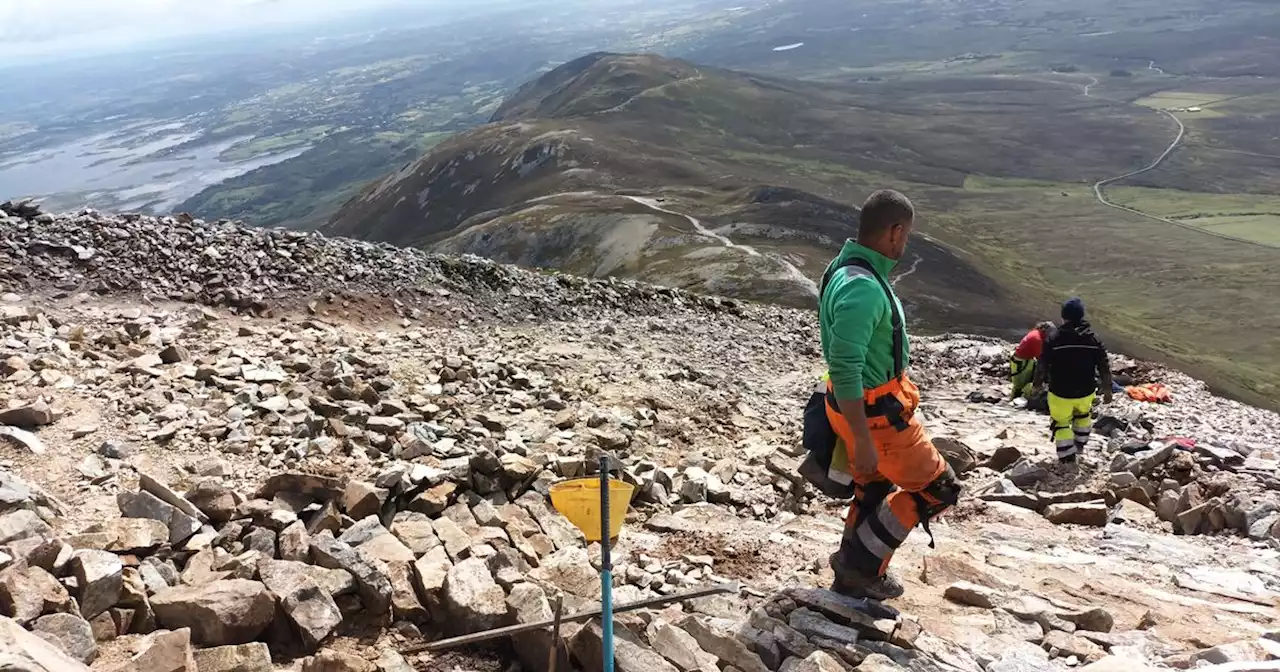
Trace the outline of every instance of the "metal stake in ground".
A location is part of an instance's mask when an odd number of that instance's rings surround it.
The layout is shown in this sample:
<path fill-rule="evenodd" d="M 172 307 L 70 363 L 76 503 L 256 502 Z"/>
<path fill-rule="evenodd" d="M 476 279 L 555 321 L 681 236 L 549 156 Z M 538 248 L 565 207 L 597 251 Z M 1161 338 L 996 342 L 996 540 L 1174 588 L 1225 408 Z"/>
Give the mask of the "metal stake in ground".
<path fill-rule="evenodd" d="M 601 455 L 600 460 L 601 535 L 602 559 L 601 571 L 602 593 L 602 626 L 603 672 L 614 672 L 614 656 L 611 557 L 610 546 L 611 541 L 610 510 L 610 487 L 607 455 Z"/>

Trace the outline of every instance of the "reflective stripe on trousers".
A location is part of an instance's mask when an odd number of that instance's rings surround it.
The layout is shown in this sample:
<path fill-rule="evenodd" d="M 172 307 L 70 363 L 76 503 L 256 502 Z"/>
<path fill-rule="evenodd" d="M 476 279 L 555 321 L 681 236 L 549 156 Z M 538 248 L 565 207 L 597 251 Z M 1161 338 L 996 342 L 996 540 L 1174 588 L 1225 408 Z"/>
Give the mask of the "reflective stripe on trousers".
<path fill-rule="evenodd" d="M 842 563 L 866 575 L 881 575 L 886 570 L 894 552 L 921 521 L 916 496 L 934 499 L 922 492 L 948 469 L 946 463 L 926 435 L 922 426 L 914 414 L 919 398 L 915 385 L 904 379 L 901 390 L 893 389 L 897 381 L 865 392 L 865 398 L 873 401 L 886 394 L 897 395 L 910 415 L 901 429 L 896 429 L 884 418 L 872 418 L 871 436 L 877 450 L 878 472 L 858 478 L 858 487 L 846 521 L 845 542 L 842 546 Z M 828 403 L 828 419 L 847 451 L 850 465 L 855 463 L 852 431 L 842 415 Z M 867 488 L 880 493 L 867 497 Z"/>

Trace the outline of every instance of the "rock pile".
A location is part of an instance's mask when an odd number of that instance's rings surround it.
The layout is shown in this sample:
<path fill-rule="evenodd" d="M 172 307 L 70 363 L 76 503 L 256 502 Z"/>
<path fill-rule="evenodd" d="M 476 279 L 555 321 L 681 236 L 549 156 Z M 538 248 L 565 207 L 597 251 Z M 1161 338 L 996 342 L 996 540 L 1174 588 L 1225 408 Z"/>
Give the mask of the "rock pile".
<path fill-rule="evenodd" d="M 826 580 L 824 557 L 839 541 L 841 504 L 816 495 L 797 475 L 801 406 L 818 370 L 812 316 L 618 281 L 589 281 L 324 237 L 175 218 L 43 214 L 27 203 L 0 206 L 0 529 L 0 648 L 32 670 L 180 670 L 204 672 L 403 672 L 436 664 L 396 653 L 443 636 L 550 618 L 557 602 L 569 614 L 598 605 L 600 550 L 549 507 L 548 491 L 555 481 L 595 475 L 602 455 L 635 491 L 626 531 L 614 553 L 615 602 L 627 603 L 736 579 L 749 584 L 743 594 L 618 615 L 617 659 L 622 670 L 1016 672 L 1051 669 L 1140 670 L 1152 660 L 1183 668 L 1273 657 L 1274 637 L 1174 646 L 1107 608 L 1044 595 L 1038 589 L 927 567 L 940 600 L 911 614 L 809 588 Z M 915 375 L 928 393 L 921 414 L 971 496 L 954 514 L 977 544 L 1001 528 L 984 520 L 1020 520 L 1096 545 L 1127 530 L 1218 534 L 1261 554 L 1280 546 L 1280 424 L 1275 415 L 1210 398 L 1200 383 L 1160 370 L 1177 394 L 1167 407 L 1121 400 L 1103 409 L 1089 457 L 1072 470 L 1054 465 L 1044 419 L 1002 401 L 1001 376 L 1010 345 L 992 339 L 946 336 L 915 340 Z M 923 626 L 944 595 L 996 624 L 986 645 L 960 644 Z M 563 668 L 597 670 L 601 642 L 598 622 L 565 624 Z M 1259 631 L 1273 629 L 1264 607 L 1280 582 L 1265 566 L 1225 593 L 1243 597 Z M 357 288 L 400 302 L 373 330 L 347 325 L 341 313 Z M 549 630 L 514 637 L 499 655 L 543 671 L 552 643 Z M 1177 586 L 1213 584 L 1215 576 L 1179 573 Z M 139 296 L 159 303 L 144 307 L 116 303 Z"/>
<path fill-rule="evenodd" d="M 442 298 L 457 290 L 475 299 L 462 313 L 501 319 L 522 319 L 527 316 L 562 319 L 608 308 L 625 308 L 632 314 L 662 314 L 674 305 L 735 314 L 760 311 L 739 302 L 616 279 L 597 281 L 570 276 L 535 273 L 473 257 L 455 258 L 388 246 L 289 230 L 252 228 L 228 221 L 208 222 L 182 214 L 157 218 L 138 214 L 108 215 L 88 209 L 69 216 L 44 213 L 30 202 L 0 203 L 0 286 L 46 293 L 51 291 L 137 294 L 152 300 L 175 300 L 263 313 L 290 300 L 312 301 L 317 295 L 335 303 L 342 296 L 382 296 L 393 300 L 402 314 L 414 317 L 439 306 Z"/>
<path fill-rule="evenodd" d="M 1248 458 L 1228 449 L 1210 446 L 1195 447 L 1180 439 L 1148 442 L 1127 442 L 1117 451 L 1099 448 L 1112 459 L 1104 478 L 1069 490 L 1035 491 L 1034 486 L 1049 478 L 1051 471 L 1063 471 L 1049 458 L 1037 462 L 1023 457 L 1004 468 L 1001 478 L 979 495 L 983 500 L 1007 503 L 1041 512 L 1052 522 L 1102 527 L 1115 521 L 1170 530 L 1177 534 L 1210 534 L 1229 531 L 1259 541 L 1280 542 L 1280 489 L 1276 483 L 1271 450 L 1259 450 Z M 1261 470 L 1247 465 L 1266 465 Z"/>

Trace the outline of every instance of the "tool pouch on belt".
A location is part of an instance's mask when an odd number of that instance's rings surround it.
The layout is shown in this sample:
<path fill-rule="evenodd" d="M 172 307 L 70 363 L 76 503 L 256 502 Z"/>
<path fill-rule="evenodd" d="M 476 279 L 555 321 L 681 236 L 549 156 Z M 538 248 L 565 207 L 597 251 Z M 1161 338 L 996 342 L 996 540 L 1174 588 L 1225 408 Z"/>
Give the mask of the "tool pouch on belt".
<path fill-rule="evenodd" d="M 837 499 L 848 499 L 854 496 L 854 485 L 851 475 L 832 467 L 833 458 L 840 442 L 828 419 L 826 412 L 826 393 L 825 389 L 814 392 L 807 404 L 804 413 L 803 444 L 808 454 L 797 471 L 811 484 L 829 497 Z"/>
<path fill-rule="evenodd" d="M 898 431 L 906 431 L 914 409 L 908 409 L 898 395 L 891 393 L 887 393 L 880 396 L 872 403 L 866 405 L 866 411 L 868 419 L 883 418 L 889 426 Z"/>

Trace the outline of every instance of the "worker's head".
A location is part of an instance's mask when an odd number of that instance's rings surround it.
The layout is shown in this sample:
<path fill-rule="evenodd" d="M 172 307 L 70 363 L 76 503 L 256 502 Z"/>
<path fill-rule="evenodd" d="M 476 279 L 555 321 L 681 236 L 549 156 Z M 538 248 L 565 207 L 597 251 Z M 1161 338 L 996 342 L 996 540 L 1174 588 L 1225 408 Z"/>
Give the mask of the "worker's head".
<path fill-rule="evenodd" d="M 1084 319 L 1085 313 L 1085 309 L 1082 299 L 1075 297 L 1068 300 L 1062 305 L 1061 316 L 1064 321 L 1068 323 L 1078 322 Z"/>
<path fill-rule="evenodd" d="M 1042 336 L 1046 336 L 1056 327 L 1052 321 L 1042 321 L 1035 326 L 1035 330 L 1039 332 Z"/>
<path fill-rule="evenodd" d="M 859 216 L 858 243 L 892 259 L 902 259 L 914 222 L 914 209 L 909 199 L 900 192 L 889 189 L 882 189 L 871 194 L 863 205 Z"/>

